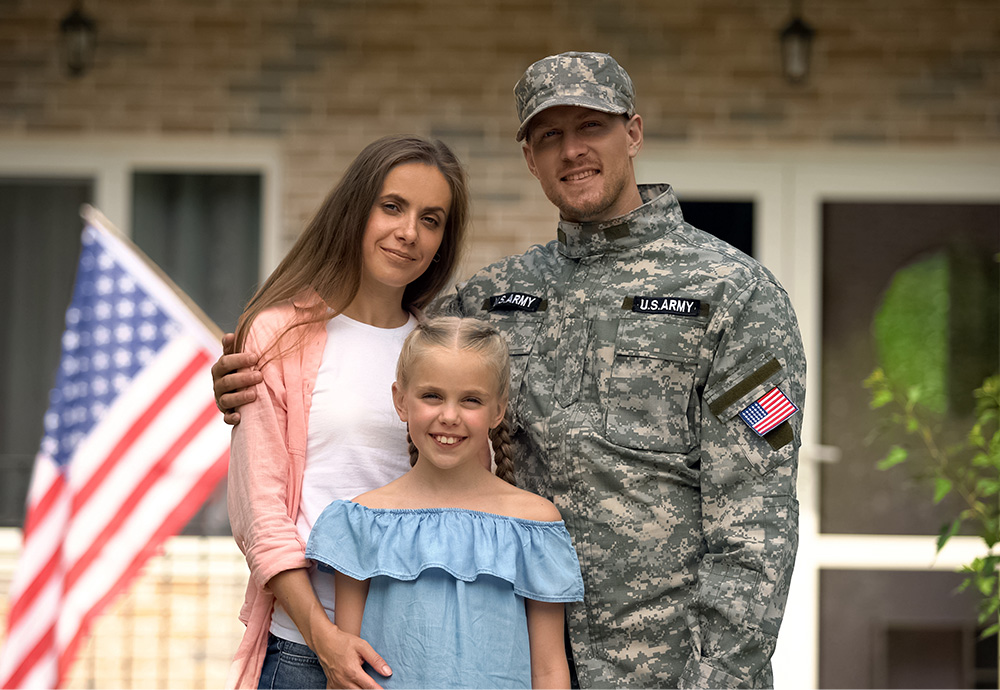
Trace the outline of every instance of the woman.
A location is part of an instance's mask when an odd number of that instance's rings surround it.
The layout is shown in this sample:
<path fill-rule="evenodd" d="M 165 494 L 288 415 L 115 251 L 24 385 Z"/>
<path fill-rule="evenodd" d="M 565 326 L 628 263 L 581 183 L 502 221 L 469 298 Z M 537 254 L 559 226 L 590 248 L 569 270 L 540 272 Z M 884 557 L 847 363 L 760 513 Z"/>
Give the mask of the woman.
<path fill-rule="evenodd" d="M 395 415 L 390 394 L 394 368 L 403 340 L 416 324 L 414 314 L 447 284 L 462 245 L 468 213 L 468 192 L 461 164 L 443 143 L 399 136 L 379 139 L 359 154 L 283 261 L 254 296 L 241 317 L 236 331 L 236 350 L 258 353 L 256 401 L 241 407 L 241 422 L 233 432 L 228 499 L 233 535 L 246 557 L 252 574 L 241 616 L 248 628 L 230 670 L 230 687 L 379 687 L 361 669 L 362 659 L 386 676 L 392 671 L 361 638 L 341 632 L 333 623 L 333 578 L 310 567 L 303 550 L 313 521 L 331 500 L 351 497 L 395 479 L 409 468 L 405 428 Z"/>

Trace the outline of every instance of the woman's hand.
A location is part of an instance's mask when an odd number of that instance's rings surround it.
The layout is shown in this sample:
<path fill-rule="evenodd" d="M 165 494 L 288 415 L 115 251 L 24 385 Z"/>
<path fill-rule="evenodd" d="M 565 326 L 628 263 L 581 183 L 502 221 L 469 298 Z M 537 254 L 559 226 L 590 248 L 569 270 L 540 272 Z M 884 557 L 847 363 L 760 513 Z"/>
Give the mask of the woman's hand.
<path fill-rule="evenodd" d="M 364 661 L 383 676 L 391 675 L 391 671 L 386 663 L 367 642 L 356 635 L 341 630 L 328 617 L 326 611 L 316 596 L 305 569 L 300 568 L 281 572 L 272 577 L 268 584 L 277 601 L 291 618 L 302 635 L 307 645 L 317 656 L 327 677 L 327 687 L 378 689 L 382 688 L 362 668 Z"/>
<path fill-rule="evenodd" d="M 342 631 L 332 625 L 321 633 L 314 635 L 312 648 L 319 658 L 327 678 L 327 688 L 354 688 L 377 689 L 382 688 L 361 667 L 366 661 L 374 670 L 384 676 L 391 676 L 391 671 L 386 663 L 367 642 L 357 636 Z"/>

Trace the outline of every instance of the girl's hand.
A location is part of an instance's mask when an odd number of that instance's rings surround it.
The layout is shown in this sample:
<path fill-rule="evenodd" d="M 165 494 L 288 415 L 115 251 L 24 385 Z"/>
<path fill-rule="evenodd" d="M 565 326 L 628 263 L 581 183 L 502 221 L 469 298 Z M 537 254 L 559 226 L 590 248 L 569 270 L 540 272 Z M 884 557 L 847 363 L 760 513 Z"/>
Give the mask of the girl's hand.
<path fill-rule="evenodd" d="M 380 685 L 373 680 L 361 667 L 366 661 L 374 670 L 384 676 L 391 676 L 391 671 L 386 663 L 367 642 L 359 637 L 339 630 L 334 625 L 313 638 L 314 649 L 326 674 L 328 688 L 352 688 L 381 689 Z"/>

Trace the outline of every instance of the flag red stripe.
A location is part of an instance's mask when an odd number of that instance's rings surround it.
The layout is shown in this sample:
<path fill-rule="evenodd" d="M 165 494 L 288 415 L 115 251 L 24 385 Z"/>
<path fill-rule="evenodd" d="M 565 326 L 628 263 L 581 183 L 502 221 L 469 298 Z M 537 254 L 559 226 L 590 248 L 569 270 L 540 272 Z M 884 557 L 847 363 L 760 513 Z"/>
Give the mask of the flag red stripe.
<path fill-rule="evenodd" d="M 70 669 L 78 648 L 92 625 L 93 620 L 103 609 L 137 574 L 146 561 L 156 553 L 164 541 L 183 527 L 204 503 L 217 484 L 227 472 L 229 452 L 228 447 L 195 483 L 189 493 L 164 520 L 145 545 L 135 556 L 119 578 L 108 590 L 106 594 L 91 607 L 82 617 L 75 635 L 64 648 L 59 658 L 58 686 L 62 686 L 64 680 Z"/>
<path fill-rule="evenodd" d="M 795 410 L 793 406 L 789 406 L 784 408 L 781 412 L 777 412 L 768 415 L 768 416 L 764 421 L 765 423 L 755 427 L 761 435 L 787 419 Z"/>
<path fill-rule="evenodd" d="M 27 653 L 22 661 L 4 683 L 4 688 L 17 688 L 23 686 L 23 681 L 39 662 L 43 660 L 47 652 L 53 649 L 55 637 L 55 624 L 53 624 L 39 640 L 33 648 Z"/>
<path fill-rule="evenodd" d="M 166 405 L 209 360 L 204 350 L 199 350 L 173 380 L 134 422 L 90 479 L 75 493 L 71 515 L 75 516 L 96 490 L 100 487 L 107 476 L 114 468 L 120 459 L 153 421 Z"/>
<path fill-rule="evenodd" d="M 760 400 L 760 404 L 765 405 L 771 402 L 775 399 L 780 397 L 784 397 L 779 388 L 774 388 L 765 396 Z"/>
<path fill-rule="evenodd" d="M 181 452 L 201 430 L 215 419 L 217 408 L 213 402 L 207 405 L 183 433 L 179 435 L 167 451 L 156 461 L 143 478 L 136 486 L 98 536 L 90 543 L 89 547 L 69 569 L 65 578 L 65 591 L 73 588 L 79 578 L 99 555 L 107 543 L 117 532 L 151 488 L 158 482 Z"/>
<path fill-rule="evenodd" d="M 46 516 L 61 494 L 65 484 L 65 480 L 63 476 L 60 472 L 41 498 L 29 506 L 27 511 L 25 523 L 23 530 L 23 538 L 22 543 L 27 543 L 29 538 L 38 524 L 43 521 Z"/>
<path fill-rule="evenodd" d="M 56 549 L 46 565 L 39 571 L 25 590 L 12 602 L 7 621 L 7 631 L 13 630 L 41 592 L 45 589 L 50 580 L 57 571 L 61 555 L 60 551 Z"/>

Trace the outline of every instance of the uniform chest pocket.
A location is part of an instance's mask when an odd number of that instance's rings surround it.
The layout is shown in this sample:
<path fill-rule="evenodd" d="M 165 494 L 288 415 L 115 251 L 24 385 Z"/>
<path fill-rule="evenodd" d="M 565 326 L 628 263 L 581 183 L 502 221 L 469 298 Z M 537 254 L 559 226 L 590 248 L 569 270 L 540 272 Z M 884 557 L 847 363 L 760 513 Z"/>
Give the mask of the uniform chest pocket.
<path fill-rule="evenodd" d="M 509 405 L 512 421 L 517 425 L 517 414 L 520 410 L 522 385 L 529 358 L 534 347 L 534 343 L 542 322 L 540 318 L 520 313 L 516 316 L 505 313 L 489 315 L 489 323 L 506 337 L 510 358 L 510 378 Z"/>
<path fill-rule="evenodd" d="M 693 404 L 698 351 L 704 328 L 696 324 L 687 324 L 643 318 L 624 318 L 619 321 L 614 357 L 604 397 L 605 437 L 617 445 L 643 450 L 685 453 L 695 445 L 696 435 L 693 429 L 699 406 Z"/>

